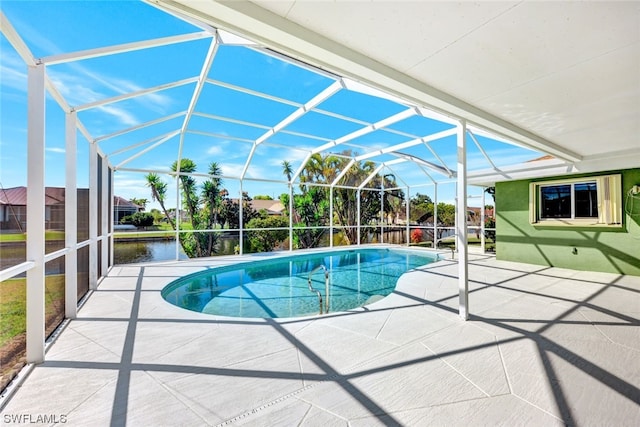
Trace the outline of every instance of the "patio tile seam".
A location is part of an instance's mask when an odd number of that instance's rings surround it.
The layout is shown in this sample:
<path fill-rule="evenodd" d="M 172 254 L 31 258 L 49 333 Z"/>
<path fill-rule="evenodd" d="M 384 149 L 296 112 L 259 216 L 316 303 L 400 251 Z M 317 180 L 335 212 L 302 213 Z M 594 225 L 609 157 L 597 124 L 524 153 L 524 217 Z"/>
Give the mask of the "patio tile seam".
<path fill-rule="evenodd" d="M 164 382 L 152 375 L 147 371 L 143 371 L 145 375 L 157 384 L 181 403 L 198 418 L 202 420 L 205 425 L 209 426 L 212 424 L 196 410 L 196 407 L 200 407 L 201 405 L 184 395 L 177 390 L 171 387 L 165 382 Z M 207 408 L 201 408 L 206 412 Z"/>
<path fill-rule="evenodd" d="M 579 315 L 583 317 L 587 321 L 589 322 L 594 329 L 612 344 L 626 349 L 635 352 L 640 353 L 640 348 L 635 348 L 619 342 L 615 340 L 611 337 L 604 331 L 598 327 L 597 323 L 587 317 L 582 311 L 578 310 Z M 630 324 L 629 327 L 633 327 L 635 326 Z"/>
<path fill-rule="evenodd" d="M 422 346 L 429 351 L 448 367 L 470 384 L 477 389 L 487 397 L 493 396 L 487 392 L 473 381 L 469 378 L 463 373 L 451 364 L 444 358 L 439 355 L 438 353 L 431 349 L 427 344 L 421 343 Z"/>
<path fill-rule="evenodd" d="M 231 367 L 266 358 L 267 357 L 277 355 L 281 353 L 285 353 L 295 349 L 298 354 L 298 349 L 293 345 L 289 343 L 288 347 L 266 353 L 261 353 L 258 355 L 250 357 L 246 359 L 238 360 L 233 360 L 232 362 L 225 364 L 220 364 L 220 368 L 227 368 Z"/>
<path fill-rule="evenodd" d="M 389 311 L 383 323 L 380 327 L 377 333 L 374 338 L 376 341 L 380 341 L 387 342 L 384 340 L 379 339 L 380 336 L 389 322 L 393 314 L 396 310 L 395 308 Z"/>
<path fill-rule="evenodd" d="M 325 380 L 312 383 L 285 394 L 272 400 L 225 420 L 215 425 L 216 427 L 220 427 L 230 425 L 238 421 L 257 414 L 261 411 L 269 408 L 275 405 L 278 405 L 296 396 L 301 393 L 311 389 L 319 385 L 329 382 L 334 382 L 344 375 L 336 373 L 329 376 Z M 302 399 L 298 399 L 299 401 L 304 402 L 312 406 L 314 405 Z"/>
<path fill-rule="evenodd" d="M 256 414 L 265 409 L 280 404 L 297 395 L 313 388 L 326 383 L 349 382 L 349 374 L 353 373 L 376 360 L 384 358 L 396 352 L 402 351 L 404 347 L 416 344 L 421 344 L 419 339 L 425 339 L 422 337 L 413 341 L 410 343 L 406 343 L 402 345 L 398 345 L 394 348 L 357 363 L 344 369 L 341 373 L 337 372 L 327 376 L 323 381 L 316 381 L 301 388 L 245 412 L 216 425 L 218 427 L 230 425 L 237 421 Z M 303 402 L 342 419 L 343 417 L 304 399 L 298 399 Z M 375 416 L 385 414 L 371 414 Z M 449 327 L 453 326 L 456 324 L 447 326 Z M 300 354 L 298 349 L 298 356 Z"/>
<path fill-rule="evenodd" d="M 343 369 L 343 376 L 357 372 L 358 369 L 361 369 L 367 365 L 379 359 L 387 358 L 389 356 L 402 351 L 406 348 L 416 345 L 423 345 L 422 341 L 431 336 L 453 327 L 459 326 L 458 322 L 445 326 L 441 328 L 430 332 L 424 335 L 400 344 L 383 340 L 377 340 L 391 345 L 394 347 L 375 355 L 370 358 L 362 360 L 353 365 L 348 366 Z"/>
<path fill-rule="evenodd" d="M 500 358 L 500 361 L 502 366 L 503 372 L 510 394 L 514 394 L 514 392 L 513 388 L 506 364 L 505 357 L 503 353 L 502 349 L 500 345 L 500 342 L 496 336 L 494 336 L 494 337 Z"/>
<path fill-rule="evenodd" d="M 510 394 L 519 399 L 528 405 L 552 417 L 565 424 L 566 425 L 566 421 L 557 415 L 541 407 L 521 396 L 516 392 L 515 391 Z"/>
<path fill-rule="evenodd" d="M 84 406 L 85 402 L 86 402 L 101 391 L 112 384 L 118 383 L 116 379 L 112 379 L 114 380 L 107 381 L 92 393 L 85 398 L 74 406 L 66 415 L 70 418 L 71 414 L 78 410 L 80 408 Z"/>
<path fill-rule="evenodd" d="M 337 418 L 345 421 L 349 425 L 350 419 L 333 411 L 318 405 L 312 402 L 302 398 L 294 397 L 300 402 L 309 405 L 309 411 L 305 415 L 305 416 L 314 408 L 325 413 L 327 413 Z M 300 422 L 304 421 L 304 417 Z M 297 424 L 300 425 L 302 424 Z"/>
<path fill-rule="evenodd" d="M 115 352 L 104 346 L 98 342 L 82 333 L 73 327 L 73 321 L 72 319 L 69 325 L 69 329 L 72 330 L 79 335 L 86 339 L 90 342 L 96 345 L 104 350 L 109 353 L 119 358 L 121 358 L 122 355 Z M 55 348 L 52 345 L 52 349 Z"/>
<path fill-rule="evenodd" d="M 211 331 L 200 334 L 196 337 L 185 342 L 181 343 L 176 347 L 168 351 L 162 352 L 156 352 L 153 354 L 153 358 L 148 360 L 157 360 L 176 352 L 177 351 L 194 342 L 209 334 Z M 143 361 L 139 361 L 139 363 L 144 363 Z"/>

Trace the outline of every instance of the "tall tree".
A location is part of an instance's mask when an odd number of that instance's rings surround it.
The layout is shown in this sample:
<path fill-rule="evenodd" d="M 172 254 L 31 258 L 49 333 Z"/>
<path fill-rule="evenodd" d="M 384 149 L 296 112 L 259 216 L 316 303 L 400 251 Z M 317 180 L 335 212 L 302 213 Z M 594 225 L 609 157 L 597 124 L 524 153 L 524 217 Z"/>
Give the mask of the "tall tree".
<path fill-rule="evenodd" d="M 179 179 L 183 201 L 183 206 L 185 206 L 192 225 L 193 230 L 204 228 L 200 222 L 199 211 L 199 198 L 197 194 L 197 183 L 194 177 L 188 174 L 196 172 L 197 168 L 196 164 L 190 159 L 183 157 L 180 161 L 179 171 L 177 159 L 171 166 L 171 171 L 179 173 Z M 187 247 L 188 255 L 192 254 L 195 256 L 206 256 L 202 246 L 203 242 L 199 233 L 194 232 L 192 233 L 182 233 L 181 237 Z"/>
<path fill-rule="evenodd" d="M 203 183 L 202 198 L 205 208 L 208 213 L 206 220 L 206 228 L 210 230 L 218 223 L 218 215 L 221 203 L 221 188 L 223 181 L 219 176 L 221 173 L 221 169 L 217 162 L 212 162 L 209 166 L 208 172 L 210 177 Z M 207 238 L 207 252 L 211 254 L 213 250 L 214 238 Z M 212 232 L 208 234 L 212 237 Z"/>
<path fill-rule="evenodd" d="M 376 165 L 372 162 L 358 162 L 351 164 L 351 159 L 355 156 L 349 149 L 338 154 L 322 155 L 318 153 L 312 155 L 300 174 L 300 194 L 294 194 L 294 214 L 299 218 L 298 225 L 306 228 L 295 232 L 300 247 L 311 247 L 318 244 L 325 231 L 323 227 L 329 223 L 330 188 L 326 186 L 334 183 L 337 177 L 343 174 L 333 191 L 333 206 L 336 223 L 344 226 L 343 231 L 346 238 L 350 243 L 356 242 L 358 231 L 354 225 L 358 223 L 357 187 L 375 171 Z M 374 188 L 394 188 L 385 194 L 383 211 L 386 216 L 395 213 L 404 198 L 404 193 L 397 188 L 393 175 L 381 176 L 377 173 L 369 182 L 368 186 Z M 380 191 L 363 190 L 360 194 L 360 224 L 365 225 L 380 219 L 381 205 Z M 310 183 L 321 184 L 321 186 L 314 185 Z"/>
<path fill-rule="evenodd" d="M 184 251 L 189 257 L 197 257 L 210 256 L 215 252 L 218 239 L 218 235 L 210 231 L 215 223 L 221 195 L 224 190 L 220 188 L 223 181 L 219 178 L 220 170 L 216 162 L 210 163 L 209 170 L 210 177 L 203 183 L 201 194 L 198 194 L 198 183 L 192 175 L 197 169 L 196 164 L 190 159 L 182 158 L 179 167 L 177 161 L 172 164 L 171 168 L 174 172 L 179 173 L 179 181 L 182 198 L 182 204 L 189 216 L 192 227 L 192 232 L 180 233 L 179 240 Z M 176 229 L 172 219 L 164 205 L 164 201 L 166 194 L 166 184 L 155 174 L 147 174 L 147 182 L 152 192 L 153 199 L 159 202 L 164 213 L 174 230 Z"/>
<path fill-rule="evenodd" d="M 159 175 L 154 173 L 150 173 L 146 175 L 147 186 L 150 187 L 152 195 L 152 199 L 160 204 L 165 216 L 170 224 L 173 230 L 177 229 L 173 220 L 169 214 L 164 204 L 166 196 L 167 184 L 160 179 Z"/>
<path fill-rule="evenodd" d="M 290 162 L 286 160 L 283 160 L 282 165 L 282 171 L 285 176 L 286 176 L 288 181 L 290 182 L 292 178 L 293 171 L 292 166 Z"/>

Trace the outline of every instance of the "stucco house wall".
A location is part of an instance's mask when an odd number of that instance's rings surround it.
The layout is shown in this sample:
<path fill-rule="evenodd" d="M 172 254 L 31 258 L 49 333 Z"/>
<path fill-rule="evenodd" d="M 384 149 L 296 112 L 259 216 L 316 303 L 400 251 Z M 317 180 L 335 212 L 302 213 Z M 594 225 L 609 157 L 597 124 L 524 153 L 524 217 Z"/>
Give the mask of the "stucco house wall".
<path fill-rule="evenodd" d="M 640 185 L 640 168 L 617 171 L 609 171 L 592 174 L 553 177 L 542 179 L 513 181 L 496 183 L 496 238 L 497 242 L 496 255 L 497 259 L 589 271 L 598 271 L 634 275 L 640 275 L 640 213 L 638 199 L 630 199 L 629 192 L 634 185 Z M 622 227 L 596 227 L 550 226 L 530 223 L 529 210 L 529 183 L 612 174 L 620 173 L 622 177 L 621 199 L 622 203 Z M 629 211 L 633 205 L 634 211 Z"/>

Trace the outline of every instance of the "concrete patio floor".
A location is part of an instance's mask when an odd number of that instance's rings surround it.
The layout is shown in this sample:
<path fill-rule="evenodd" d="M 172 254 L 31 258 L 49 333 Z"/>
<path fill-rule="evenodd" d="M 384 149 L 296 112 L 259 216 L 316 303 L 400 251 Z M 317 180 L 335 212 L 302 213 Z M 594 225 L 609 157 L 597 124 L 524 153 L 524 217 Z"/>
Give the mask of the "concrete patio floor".
<path fill-rule="evenodd" d="M 67 426 L 173 426 L 226 425 L 276 426 L 357 426 L 390 425 L 423 426 L 529 425 L 640 426 L 640 277 L 578 271 L 498 261 L 487 255 L 470 255 L 470 320 L 464 322 L 458 317 L 457 264 L 448 259 L 402 275 L 394 294 L 363 309 L 311 318 L 285 319 L 243 319 L 214 317 L 184 310 L 165 303 L 158 292 L 171 280 L 209 265 L 227 263 L 230 257 L 210 260 L 114 267 L 48 350 L 45 363 L 34 368 L 2 410 L 2 423 L 17 424 L 18 416 L 55 416 Z"/>

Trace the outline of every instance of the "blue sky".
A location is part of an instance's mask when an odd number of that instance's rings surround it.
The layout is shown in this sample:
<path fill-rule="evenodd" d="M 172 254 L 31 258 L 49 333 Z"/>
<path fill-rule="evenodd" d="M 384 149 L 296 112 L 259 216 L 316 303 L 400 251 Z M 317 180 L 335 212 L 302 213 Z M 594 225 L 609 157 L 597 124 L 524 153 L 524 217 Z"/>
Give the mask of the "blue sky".
<path fill-rule="evenodd" d="M 195 108 L 181 147 L 179 135 L 157 145 L 161 137 L 181 128 L 196 85 L 193 81 L 173 88 L 79 112 L 78 116 L 114 166 L 123 165 L 115 176 L 115 193 L 124 197 L 151 198 L 141 170 L 167 171 L 179 152 L 197 162 L 200 172 L 205 172 L 211 160 L 219 163 L 225 176 L 236 177 L 243 171 L 254 141 L 305 103 L 334 83 L 334 79 L 255 49 L 231 45 L 220 45 Z M 126 1 L 81 1 L 63 2 L 1 1 L 0 8 L 37 58 L 156 38 L 200 32 L 197 28 L 143 3 Z M 189 42 L 47 66 L 48 76 L 70 105 L 77 106 L 152 87 L 199 76 L 212 39 L 208 37 Z M 283 180 L 281 162 L 286 159 L 297 169 L 310 150 L 404 110 L 407 106 L 352 90 L 342 89 L 257 147 L 246 172 L 246 178 Z M 0 182 L 4 188 L 26 184 L 26 66 L 3 35 L 0 39 Z M 362 154 L 374 147 L 379 149 L 411 140 L 410 135 L 424 136 L 452 127 L 447 124 L 416 115 L 362 136 L 329 150 L 336 153 L 346 149 Z M 46 163 L 46 183 L 51 186 L 64 186 L 64 113 L 49 96 L 47 100 Z M 431 151 L 422 144 L 401 151 L 434 163 L 444 162 L 455 169 L 455 135 L 431 143 Z M 478 136 L 479 141 L 498 166 L 530 160 L 539 154 Z M 384 172 L 394 174 L 411 187 L 430 182 L 424 172 L 411 163 L 401 163 Z M 245 180 L 242 187 L 252 195 L 265 194 L 276 197 L 287 191 L 286 185 Z M 78 133 L 78 185 L 88 185 L 88 142 Z M 469 141 L 468 157 L 471 170 L 490 167 L 473 142 Z M 173 115 L 173 119 L 111 137 L 113 133 Z M 453 202 L 454 185 L 444 185 L 439 191 L 441 201 Z M 227 177 L 223 184 L 235 197 L 240 191 L 239 181 Z M 372 160 L 383 162 L 397 158 L 387 153 Z M 416 187 L 410 192 L 431 193 L 430 187 Z M 166 176 L 170 194 L 176 194 L 175 186 Z M 480 190 L 469 189 L 470 194 L 480 194 Z M 238 91 L 240 86 L 250 93 Z"/>

